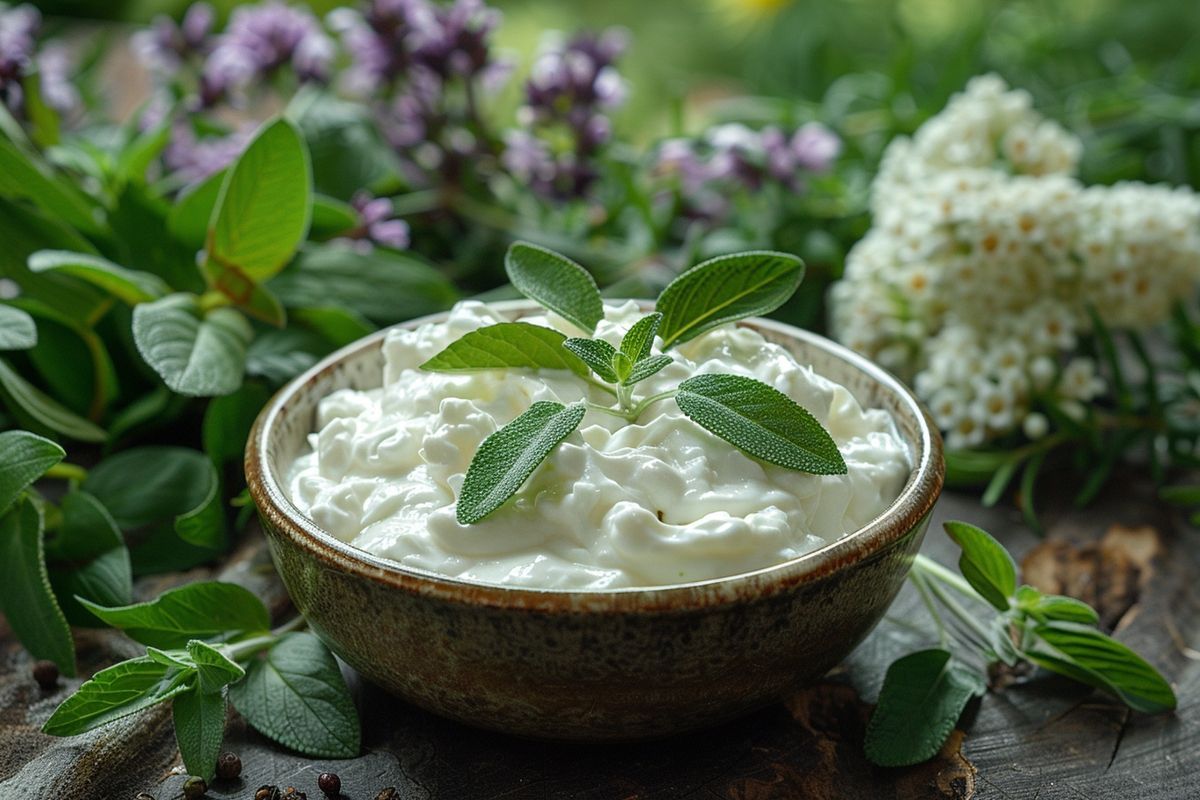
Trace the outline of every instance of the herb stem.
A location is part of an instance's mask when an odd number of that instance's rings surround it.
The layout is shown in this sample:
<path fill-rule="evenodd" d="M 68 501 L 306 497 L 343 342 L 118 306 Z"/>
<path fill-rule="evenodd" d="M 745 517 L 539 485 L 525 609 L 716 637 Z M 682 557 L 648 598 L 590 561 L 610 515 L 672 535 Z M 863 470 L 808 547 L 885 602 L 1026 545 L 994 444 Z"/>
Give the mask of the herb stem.
<path fill-rule="evenodd" d="M 911 581 L 918 592 L 922 601 L 935 623 L 938 633 L 939 643 L 944 649 L 948 646 L 948 635 L 940 614 L 937 609 L 926 583 L 927 579 L 920 572 L 913 572 L 910 576 Z"/>
<path fill-rule="evenodd" d="M 589 410 L 597 411 L 617 417 L 631 423 L 635 418 L 630 416 L 630 412 L 628 412 L 594 403 L 588 402 L 585 404 Z"/>
<path fill-rule="evenodd" d="M 86 468 L 72 463 L 62 462 L 50 467 L 44 474 L 45 477 L 53 479 L 59 479 L 77 482 L 82 482 L 87 478 L 88 472 Z"/>
<path fill-rule="evenodd" d="M 615 398 L 618 397 L 618 393 L 613 387 L 594 378 L 589 375 L 587 376 L 581 376 L 584 381 L 594 387 L 602 390 Z"/>
<path fill-rule="evenodd" d="M 648 406 L 660 400 L 675 396 L 678 390 L 672 389 L 652 395 L 641 400 L 634 406 L 630 412 L 631 416 L 630 421 L 635 421 Z"/>
<path fill-rule="evenodd" d="M 238 661 L 252 656 L 276 643 L 279 638 L 286 634 L 303 628 L 308 623 L 303 616 L 299 615 L 269 632 L 238 642 L 225 646 L 225 653 L 231 660 Z"/>
<path fill-rule="evenodd" d="M 964 596 L 974 600 L 982 599 L 966 580 L 932 559 L 917 553 L 914 559 L 912 567 L 913 572 L 921 574 L 925 577 L 934 578 L 950 586 Z"/>
<path fill-rule="evenodd" d="M 942 586 L 935 582 L 928 582 L 928 587 L 941 603 L 961 622 L 973 633 L 979 638 L 979 642 L 986 648 L 991 646 L 987 644 L 990 640 L 990 635 L 986 628 L 954 599 Z"/>

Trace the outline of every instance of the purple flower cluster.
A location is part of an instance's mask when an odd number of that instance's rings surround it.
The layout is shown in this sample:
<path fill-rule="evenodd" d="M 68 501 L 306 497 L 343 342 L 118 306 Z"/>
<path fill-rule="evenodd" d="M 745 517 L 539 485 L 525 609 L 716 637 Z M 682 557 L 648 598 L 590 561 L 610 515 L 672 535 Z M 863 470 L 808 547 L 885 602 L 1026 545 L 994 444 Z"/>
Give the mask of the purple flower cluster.
<path fill-rule="evenodd" d="M 148 29 L 136 32 L 131 39 L 131 47 L 141 62 L 148 67 L 162 74 L 173 76 L 188 62 L 201 62 L 211 51 L 214 43 L 212 33 L 215 16 L 212 6 L 202 1 L 189 6 L 180 24 L 165 15 L 156 16 Z"/>
<path fill-rule="evenodd" d="M 375 244 L 396 249 L 405 249 L 409 246 L 410 232 L 408 224 L 395 215 L 392 203 L 388 198 L 378 198 L 365 191 L 359 191 L 350 202 L 359 216 L 359 225 L 341 239 L 351 242 L 353 247 L 363 252 L 369 252 Z"/>
<path fill-rule="evenodd" d="M 252 138 L 254 126 L 247 126 L 226 135 L 197 137 L 187 120 L 180 120 L 173 125 L 170 141 L 163 152 L 163 164 L 168 173 L 183 185 L 195 184 L 225 168 L 235 160 Z"/>
<path fill-rule="evenodd" d="M 80 108 L 82 100 L 69 79 L 75 63 L 65 46 L 53 43 L 38 47 L 37 37 L 41 24 L 41 16 L 37 9 L 29 5 L 9 6 L 0 4 L 0 102 L 18 118 L 25 115 L 25 92 L 23 81 L 35 69 L 39 75 L 41 96 L 46 105 L 63 115 L 74 115 Z"/>
<path fill-rule="evenodd" d="M 526 101 L 520 112 L 520 120 L 526 129 L 508 132 L 503 163 L 512 174 L 545 196 L 560 198 L 584 196 L 598 176 L 594 159 L 611 139 L 612 129 L 608 113 L 622 103 L 626 96 L 626 86 L 614 65 L 626 46 L 628 35 L 621 29 L 610 29 L 600 34 L 579 34 L 563 45 L 552 45 L 537 58 L 525 87 Z M 565 129 L 569 146 L 556 153 L 537 132 Z"/>
<path fill-rule="evenodd" d="M 730 210 L 730 196 L 737 191 L 755 191 L 772 182 L 791 192 L 804 191 L 804 176 L 828 171 L 841 150 L 841 139 L 824 125 L 813 122 L 805 124 L 789 136 L 779 127 L 769 126 L 757 131 L 737 122 L 716 126 L 697 139 L 672 139 L 660 144 L 656 159 L 658 173 L 677 177 L 685 214 L 708 219 L 724 219 Z"/>

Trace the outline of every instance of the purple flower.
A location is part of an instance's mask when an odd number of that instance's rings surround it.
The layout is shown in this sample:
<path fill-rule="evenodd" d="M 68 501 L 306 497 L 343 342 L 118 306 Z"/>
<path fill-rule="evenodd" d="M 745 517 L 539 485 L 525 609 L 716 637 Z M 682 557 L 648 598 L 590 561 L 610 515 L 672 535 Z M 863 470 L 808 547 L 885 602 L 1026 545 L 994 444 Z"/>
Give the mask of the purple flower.
<path fill-rule="evenodd" d="M 841 151 L 842 143 L 839 137 L 824 125 L 816 122 L 810 122 L 798 129 L 791 139 L 790 145 L 800 167 L 811 172 L 827 172 Z"/>
<path fill-rule="evenodd" d="M 0 100 L 16 117 L 24 117 L 25 97 L 22 80 L 35 68 L 39 74 L 42 99 L 48 106 L 63 115 L 74 115 L 81 110 L 81 100 L 70 79 L 75 65 L 68 49 L 57 43 L 48 43 L 39 49 L 36 40 L 41 24 L 41 14 L 29 4 L 14 7 L 0 6 Z"/>
<path fill-rule="evenodd" d="M 359 191 L 350 202 L 358 213 L 360 223 L 341 240 L 351 243 L 354 248 L 367 253 L 376 245 L 384 246 L 396 249 L 407 249 L 410 239 L 410 232 L 408 224 L 395 216 L 391 201 L 386 198 L 377 198 L 365 191 Z"/>
<path fill-rule="evenodd" d="M 167 16 L 159 16 L 154 19 L 150 28 L 134 34 L 131 41 L 134 52 L 147 68 L 173 75 L 186 61 L 205 56 L 212 48 L 211 34 L 215 18 L 213 8 L 208 3 L 200 2 L 190 6 L 179 24 Z"/>
<path fill-rule="evenodd" d="M 163 161 L 166 171 L 186 186 L 197 183 L 225 168 L 237 158 L 252 138 L 254 130 L 251 125 L 226 135 L 198 138 L 188 123 L 180 123 L 173 128 L 170 140 L 163 153 Z"/>
<path fill-rule="evenodd" d="M 413 61 L 445 79 L 454 76 L 468 78 L 480 75 L 492 65 L 490 37 L 501 20 L 501 13 L 490 8 L 481 0 L 455 0 L 452 4 L 445 6 L 427 4 L 412 15 L 413 33 L 411 41 Z"/>

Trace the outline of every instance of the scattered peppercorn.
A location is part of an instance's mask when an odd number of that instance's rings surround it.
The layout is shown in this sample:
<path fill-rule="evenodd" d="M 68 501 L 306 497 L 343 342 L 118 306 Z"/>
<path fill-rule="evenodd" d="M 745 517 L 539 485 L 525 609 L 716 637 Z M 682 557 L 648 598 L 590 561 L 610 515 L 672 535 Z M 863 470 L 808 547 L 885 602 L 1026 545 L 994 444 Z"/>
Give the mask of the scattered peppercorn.
<path fill-rule="evenodd" d="M 376 796 L 375 800 L 400 800 L 400 795 L 395 787 L 387 787 L 380 791 Z"/>
<path fill-rule="evenodd" d="M 282 796 L 283 800 L 307 800 L 307 794 L 298 790 L 294 787 L 287 787 Z"/>
<path fill-rule="evenodd" d="M 183 783 L 183 793 L 185 800 L 197 800 L 204 797 L 207 792 L 207 785 L 203 778 L 196 776 L 191 776 Z"/>
<path fill-rule="evenodd" d="M 232 752 L 223 752 L 218 758 L 216 768 L 216 775 L 218 779 L 229 780 L 235 779 L 240 776 L 242 769 L 242 764 L 239 756 Z"/>
<path fill-rule="evenodd" d="M 32 668 L 32 674 L 34 679 L 42 690 L 48 691 L 56 687 L 59 679 L 59 668 L 54 662 L 46 660 L 40 660 L 35 662 Z"/>
<path fill-rule="evenodd" d="M 321 773 L 318 778 L 318 787 L 328 798 L 336 798 L 340 795 L 341 787 L 341 781 L 338 775 L 334 773 Z"/>
<path fill-rule="evenodd" d="M 273 785 L 262 785 L 256 792 L 254 796 L 254 800 L 280 800 L 281 794 L 279 788 Z"/>

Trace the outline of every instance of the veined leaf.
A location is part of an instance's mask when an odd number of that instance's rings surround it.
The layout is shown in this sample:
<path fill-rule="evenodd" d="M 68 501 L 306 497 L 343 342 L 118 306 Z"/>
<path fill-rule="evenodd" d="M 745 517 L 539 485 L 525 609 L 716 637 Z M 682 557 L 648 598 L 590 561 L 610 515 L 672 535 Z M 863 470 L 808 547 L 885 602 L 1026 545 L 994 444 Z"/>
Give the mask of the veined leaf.
<path fill-rule="evenodd" d="M 58 444 L 35 434 L 18 430 L 0 432 L 0 513 L 4 513 L 25 489 L 35 480 L 65 457 L 65 451 Z"/>
<path fill-rule="evenodd" d="M 470 372 L 492 369 L 517 368 L 563 370 L 585 373 L 583 365 L 562 347 L 567 338 L 556 330 L 542 326 L 519 322 L 506 322 L 483 327 L 465 334 L 420 366 L 422 370 L 438 372 Z"/>
<path fill-rule="evenodd" d="M 792 255 L 769 251 L 753 251 L 710 259 L 681 274 L 664 289 L 656 303 L 656 310 L 664 314 L 658 334 L 663 338 L 664 350 L 687 341 L 720 325 L 748 317 L 765 315 L 778 308 L 794 294 L 804 276 L 805 268 L 803 261 Z"/>
<path fill-rule="evenodd" d="M 251 427 L 259 412 L 270 398 L 270 391 L 259 382 L 248 381 L 234 393 L 211 400 L 206 408 L 202 425 L 202 439 L 205 451 L 215 464 L 221 466 L 230 461 L 240 461 L 244 455 L 245 447 Z"/>
<path fill-rule="evenodd" d="M 25 497 L 0 518 L 0 604 L 15 635 L 34 657 L 53 661 L 65 675 L 75 675 L 74 647 L 70 629 L 53 593 L 45 564 L 41 513 L 31 500 Z"/>
<path fill-rule="evenodd" d="M 551 250 L 524 242 L 517 242 L 510 246 L 505 258 L 506 271 L 514 287 L 523 295 L 537 302 L 588 333 L 592 333 L 604 315 L 602 300 L 594 279 L 582 266 Z"/>
<path fill-rule="evenodd" d="M 622 339 L 620 346 L 620 351 L 635 362 L 641 361 L 649 356 L 659 327 L 662 320 L 662 314 L 656 312 L 638 320 L 626 333 Z"/>
<path fill-rule="evenodd" d="M 253 336 L 252 328 L 241 314 L 226 306 L 204 313 L 194 295 L 179 293 L 135 307 L 132 326 L 135 343 L 141 355 L 174 392 L 191 396 L 214 396 L 232 393 L 241 385 L 245 364 L 246 349 Z"/>
<path fill-rule="evenodd" d="M 1005 548 L 989 534 L 976 526 L 961 521 L 950 521 L 943 524 L 947 535 L 963 549 L 957 565 L 963 576 L 984 599 L 1000 611 L 1007 611 L 1010 606 L 1010 600 L 1017 588 L 1015 563 Z"/>
<path fill-rule="evenodd" d="M 182 760 L 189 774 L 198 776 L 211 782 L 215 776 L 215 769 L 224 736 L 226 716 L 226 701 L 223 694 L 202 692 L 198 687 L 176 695 L 172 701 L 172 715 L 176 738 Z"/>
<path fill-rule="evenodd" d="M 476 453 L 468 469 L 458 500 L 456 514 L 458 521 L 465 525 L 480 521 L 496 510 L 518 491 L 531 474 L 554 449 L 578 427 L 586 412 L 586 406 L 580 402 L 566 407 L 557 402 L 540 401 L 533 404 L 530 409 L 485 439 Z"/>
<path fill-rule="evenodd" d="M 202 693 L 220 693 L 224 687 L 241 679 L 245 674 L 245 669 L 229 658 L 218 648 L 203 641 L 194 639 L 187 642 L 186 649 L 197 670 L 198 688 Z"/>
<path fill-rule="evenodd" d="M 105 606 L 129 604 L 132 600 L 132 577 L 129 554 L 119 529 L 109 513 L 97 499 L 86 492 L 77 490 L 67 493 L 60 505 L 61 522 L 53 538 L 46 541 L 45 548 L 50 581 L 60 606 L 71 625 L 97 626 L 97 619 L 77 603 L 76 595 Z"/>
<path fill-rule="evenodd" d="M 666 367 L 673 363 L 673 358 L 665 354 L 654 355 L 637 362 L 623 383 L 628 386 L 636 384 L 652 376 Z"/>
<path fill-rule="evenodd" d="M 703 374 L 680 383 L 675 399 L 680 409 L 696 423 L 757 459 L 795 470 L 818 474 L 846 474 L 846 465 L 832 437 L 811 414 L 786 395 L 767 385 L 751 378 L 725 374 Z"/>
<path fill-rule="evenodd" d="M 237 306 L 253 317 L 276 327 L 283 327 L 286 323 L 286 313 L 281 302 L 271 291 L 235 266 L 208 259 L 201 264 L 201 272 L 210 286 L 224 295 Z"/>
<path fill-rule="evenodd" d="M 175 670 L 147 656 L 143 656 L 116 664 L 97 673 L 59 706 L 43 726 L 42 731 L 50 735 L 63 736 L 79 734 L 142 710 L 190 689 L 187 672 Z"/>
<path fill-rule="evenodd" d="M 151 273 L 127 269 L 98 256 L 59 250 L 40 250 L 30 255 L 28 261 L 29 270 L 36 272 L 59 271 L 79 278 L 108 292 L 127 304 L 132 305 L 158 299 L 169 292 L 170 288 L 161 278 Z"/>
<path fill-rule="evenodd" d="M 107 438 L 107 433 L 97 425 L 67 409 L 22 377 L 4 361 L 0 359 L 0 387 L 5 398 L 11 402 L 15 411 L 22 413 L 37 425 L 79 441 L 90 442 L 104 442 Z"/>
<path fill-rule="evenodd" d="M 167 220 L 167 229 L 175 240 L 198 251 L 204 247 L 207 229 L 228 172 L 227 168 L 212 175 L 181 193 L 168 213 Z"/>
<path fill-rule="evenodd" d="M 269 615 L 264 605 L 253 593 L 235 584 L 216 582 L 197 582 L 167 591 L 152 601 L 114 608 L 106 608 L 85 602 L 85 606 L 104 622 L 123 631 L 132 638 L 144 644 L 166 649 L 184 647 L 190 640 L 210 637 L 235 631 L 250 633 L 268 630 L 270 625 Z"/>
<path fill-rule="evenodd" d="M 595 374 L 608 383 L 617 383 L 621 380 L 615 370 L 614 359 L 618 351 L 605 341 L 597 339 L 570 338 L 563 341 L 562 346 L 583 361 Z"/>
<path fill-rule="evenodd" d="M 28 199 L 50 215 L 85 233 L 98 234 L 102 232 L 95 215 L 95 210 L 88 198 L 71 184 L 55 175 L 34 156 L 25 154 L 4 136 L 0 136 L 0 196 Z"/>
<path fill-rule="evenodd" d="M 0 350 L 27 350 L 37 345 L 37 330 L 34 320 L 27 312 L 9 305 L 0 303 Z"/>

